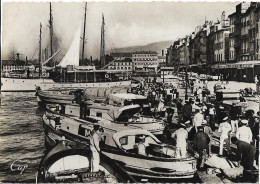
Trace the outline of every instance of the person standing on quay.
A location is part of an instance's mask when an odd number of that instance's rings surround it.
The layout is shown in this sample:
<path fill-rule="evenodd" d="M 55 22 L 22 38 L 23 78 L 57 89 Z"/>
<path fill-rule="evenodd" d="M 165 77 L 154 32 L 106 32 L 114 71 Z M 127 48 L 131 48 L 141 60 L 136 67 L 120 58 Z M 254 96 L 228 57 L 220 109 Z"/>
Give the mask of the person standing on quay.
<path fill-rule="evenodd" d="M 224 117 L 226 118 L 223 118 L 223 122 L 220 124 L 218 132 L 219 131 L 221 133 L 220 137 L 220 141 L 219 156 L 222 156 L 223 154 L 223 150 L 224 142 L 226 143 L 227 151 L 229 155 L 231 153 L 230 142 L 230 135 L 229 135 L 232 129 L 231 126 L 228 121 L 228 117 Z"/>
<path fill-rule="evenodd" d="M 193 94 L 194 90 L 194 84 L 193 80 L 191 80 L 190 85 L 191 90 L 191 94 Z"/>
<path fill-rule="evenodd" d="M 248 143 L 247 142 L 238 140 L 236 137 L 232 137 L 231 140 L 232 143 L 237 145 L 237 154 L 236 154 L 238 162 L 238 165 L 242 165 L 244 169 L 243 176 L 244 181 L 249 181 L 249 178 L 246 171 L 250 171 L 253 170 L 253 166 L 255 157 L 256 150 L 253 146 Z"/>
<path fill-rule="evenodd" d="M 194 150 L 195 150 L 199 153 L 199 157 L 198 162 L 199 169 L 203 169 L 204 167 L 205 162 L 207 154 L 208 153 L 209 155 L 209 147 L 210 139 L 208 135 L 204 132 L 204 128 L 201 126 L 199 126 L 198 129 L 198 133 L 196 133 L 194 140 Z"/>
<path fill-rule="evenodd" d="M 197 133 L 197 128 L 202 125 L 202 123 L 204 119 L 204 117 L 202 113 L 200 108 L 199 108 L 197 109 L 196 109 L 195 113 L 196 111 L 196 113 L 193 120 L 193 124 L 196 130 Z"/>
<path fill-rule="evenodd" d="M 242 126 L 238 128 L 238 130 L 236 134 L 237 139 L 239 139 L 241 141 L 247 142 L 249 145 L 252 141 L 252 133 L 251 129 L 247 126 L 248 124 L 248 120 L 245 120 L 245 119 L 241 121 L 242 125 Z"/>
<path fill-rule="evenodd" d="M 211 104 L 209 110 L 209 123 L 212 130 L 213 131 L 215 131 L 215 118 L 216 112 L 215 108 L 213 104 Z"/>
<path fill-rule="evenodd" d="M 180 128 L 177 130 L 172 134 L 172 138 L 175 138 L 176 136 L 176 151 L 177 155 L 176 153 L 177 158 L 185 158 L 187 153 L 187 143 L 188 133 L 186 129 L 186 125 L 181 123 L 181 128 Z"/>
<path fill-rule="evenodd" d="M 190 120 L 191 121 L 192 107 L 191 103 L 187 100 L 185 100 L 185 104 L 182 108 L 183 116 L 183 120 L 184 122 L 188 120 Z"/>
<path fill-rule="evenodd" d="M 91 172 L 98 172 L 99 170 L 100 159 L 100 155 L 99 155 L 101 151 L 99 146 L 99 142 L 101 137 L 101 135 L 104 131 L 103 128 L 100 128 L 100 125 L 94 125 L 94 129 L 91 131 L 90 140 L 90 149 L 92 153 L 91 162 Z"/>

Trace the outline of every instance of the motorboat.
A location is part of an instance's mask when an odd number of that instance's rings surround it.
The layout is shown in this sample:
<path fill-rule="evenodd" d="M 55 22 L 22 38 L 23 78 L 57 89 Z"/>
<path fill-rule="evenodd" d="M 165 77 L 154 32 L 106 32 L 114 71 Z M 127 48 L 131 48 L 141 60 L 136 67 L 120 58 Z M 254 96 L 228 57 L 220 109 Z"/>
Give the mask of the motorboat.
<path fill-rule="evenodd" d="M 174 146 L 165 144 L 158 140 L 153 134 L 146 130 L 129 126 L 112 123 L 103 120 L 97 123 L 104 129 L 104 133 L 100 145 L 103 154 L 107 156 L 126 169 L 129 174 L 136 177 L 146 179 L 165 179 L 188 178 L 193 178 L 196 171 L 196 159 L 188 153 L 185 158 L 176 158 L 176 150 Z M 47 145 L 54 145 L 64 136 L 66 139 L 85 145 L 89 144 L 90 131 L 93 129 L 95 119 L 87 121 L 89 122 L 78 119 L 73 122 L 71 118 L 59 117 L 61 118 L 44 116 L 43 117 Z M 145 136 L 146 154 L 142 155 L 137 152 L 137 144 L 141 135 Z"/>
<path fill-rule="evenodd" d="M 38 171 L 37 182 L 51 183 L 53 182 L 57 183 L 62 182 L 78 182 L 89 183 L 93 182 L 106 183 L 121 183 L 136 182 L 134 178 L 129 175 L 124 169 L 104 154 L 100 154 L 100 163 L 98 172 L 91 172 L 91 150 L 82 147 L 80 148 L 73 148 L 68 144 L 75 144 L 66 140 L 61 140 L 50 150 L 46 153 L 41 160 Z"/>
<path fill-rule="evenodd" d="M 47 105 L 46 108 L 48 112 L 59 115 L 74 118 L 79 118 L 83 121 L 87 121 L 87 119 L 92 118 L 99 118 L 110 122 L 116 124 L 120 124 L 129 126 L 133 126 L 145 129 L 156 135 L 162 135 L 165 128 L 165 124 L 163 118 L 157 117 L 148 116 L 140 113 L 142 107 L 138 104 L 134 104 L 130 105 L 122 106 L 107 105 L 103 103 L 94 103 L 88 100 L 87 104 L 81 105 L 76 104 L 58 105 Z"/>

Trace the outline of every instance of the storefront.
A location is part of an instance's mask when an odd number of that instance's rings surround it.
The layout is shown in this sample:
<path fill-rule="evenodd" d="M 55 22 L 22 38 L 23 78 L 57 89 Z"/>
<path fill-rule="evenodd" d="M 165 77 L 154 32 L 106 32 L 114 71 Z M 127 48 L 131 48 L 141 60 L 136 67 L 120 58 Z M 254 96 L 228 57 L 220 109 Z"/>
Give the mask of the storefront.
<path fill-rule="evenodd" d="M 254 82 L 256 75 L 259 80 L 260 76 L 260 61 L 242 61 L 244 62 L 240 62 L 231 64 L 222 65 L 224 64 L 213 65 L 212 67 L 217 75 L 221 75 L 223 76 L 223 80 L 235 81 L 248 82 Z"/>

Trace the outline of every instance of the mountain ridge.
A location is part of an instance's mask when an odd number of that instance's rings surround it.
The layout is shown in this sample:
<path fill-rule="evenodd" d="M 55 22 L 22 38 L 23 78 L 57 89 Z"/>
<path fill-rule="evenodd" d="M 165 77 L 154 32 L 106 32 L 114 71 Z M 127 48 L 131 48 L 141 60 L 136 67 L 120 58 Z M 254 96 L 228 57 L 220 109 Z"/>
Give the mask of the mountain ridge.
<path fill-rule="evenodd" d="M 162 55 L 162 50 L 164 50 L 164 56 L 166 53 L 166 49 L 170 47 L 170 45 L 174 42 L 172 41 L 161 41 L 157 42 L 154 42 L 149 44 L 138 46 L 131 46 L 118 48 L 112 49 L 107 52 L 112 53 L 128 52 L 143 51 L 155 51 L 159 54 L 157 55 Z"/>

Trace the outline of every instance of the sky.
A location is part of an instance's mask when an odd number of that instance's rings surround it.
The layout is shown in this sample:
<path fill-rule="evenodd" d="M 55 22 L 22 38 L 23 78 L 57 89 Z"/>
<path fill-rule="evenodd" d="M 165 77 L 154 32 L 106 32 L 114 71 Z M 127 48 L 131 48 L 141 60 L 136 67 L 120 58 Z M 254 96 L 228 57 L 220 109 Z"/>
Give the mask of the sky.
<path fill-rule="evenodd" d="M 173 40 L 180 38 L 192 33 L 198 25 L 202 25 L 205 21 L 205 18 L 210 21 L 215 21 L 220 20 L 222 12 L 225 11 L 227 16 L 235 12 L 235 8 L 238 2 L 179 2 L 87 2 L 86 35 L 87 42 L 85 48 L 85 57 L 93 56 L 94 58 L 99 56 L 102 15 L 103 12 L 105 19 L 106 50 L 128 46 L 143 45 L 155 42 Z M 5 2 L 2 3 L 1 30 L 2 38 L 1 59 L 10 59 L 13 52 L 22 54 L 21 59 L 28 55 L 29 59 L 38 57 L 37 47 L 39 42 L 39 38 L 40 22 L 42 25 L 42 48 L 47 48 L 49 40 L 48 24 L 49 16 L 49 2 Z M 64 55 L 70 44 L 79 25 L 83 26 L 85 2 L 52 2 L 53 23 L 57 47 L 63 48 L 60 55 Z"/>

